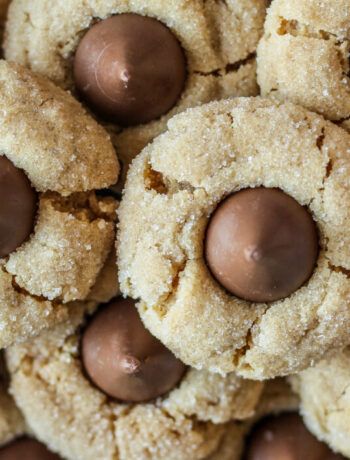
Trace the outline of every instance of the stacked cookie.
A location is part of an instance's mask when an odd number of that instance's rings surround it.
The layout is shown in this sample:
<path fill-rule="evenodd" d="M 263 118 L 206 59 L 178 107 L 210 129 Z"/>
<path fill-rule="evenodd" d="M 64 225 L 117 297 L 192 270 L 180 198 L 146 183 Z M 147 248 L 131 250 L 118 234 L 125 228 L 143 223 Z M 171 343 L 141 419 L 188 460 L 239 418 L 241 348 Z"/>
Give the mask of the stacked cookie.
<path fill-rule="evenodd" d="M 0 458 L 90 460 L 177 460 L 340 459 L 350 455 L 347 424 L 348 355 L 350 320 L 350 187 L 350 136 L 347 132 L 348 38 L 350 31 L 350 4 L 344 0 L 273 0 L 257 0 L 85 1 L 13 0 L 8 10 L 4 44 L 5 60 L 0 61 L 0 188 L 3 197 L 0 206 L 0 347 L 6 349 L 0 402 Z M 311 74 L 319 79 L 314 87 Z"/>

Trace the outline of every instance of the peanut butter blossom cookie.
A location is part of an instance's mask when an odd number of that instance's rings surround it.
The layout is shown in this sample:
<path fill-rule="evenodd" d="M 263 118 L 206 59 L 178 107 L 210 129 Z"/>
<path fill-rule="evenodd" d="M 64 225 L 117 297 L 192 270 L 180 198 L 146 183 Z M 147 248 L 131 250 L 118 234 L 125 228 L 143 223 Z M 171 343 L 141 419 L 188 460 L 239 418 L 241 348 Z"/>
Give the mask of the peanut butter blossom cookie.
<path fill-rule="evenodd" d="M 281 100 L 287 99 L 300 104 L 313 111 L 319 112 L 329 119 L 340 122 L 350 118 L 349 40 L 350 36 L 350 5 L 348 0 L 334 0 L 330 1 L 316 0 L 274 0 L 268 12 L 264 35 L 258 47 L 258 79 L 263 95 L 272 95 Z M 350 129 L 350 122 L 345 122 L 344 126 Z"/>
<path fill-rule="evenodd" d="M 350 349 L 347 347 L 344 351 L 329 357 L 322 361 L 315 368 L 310 368 L 291 378 L 293 388 L 301 398 L 301 410 L 304 420 L 308 427 L 317 437 L 330 445 L 333 449 L 349 458 L 350 454 L 350 378 L 349 370 L 350 366 Z"/>
<path fill-rule="evenodd" d="M 225 377 L 188 368 L 144 328 L 133 301 L 129 299 L 116 298 L 108 304 L 102 305 L 90 316 L 83 316 L 89 307 L 76 304 L 69 321 L 22 345 L 16 345 L 6 350 L 11 376 L 11 390 L 29 425 L 37 437 L 47 444 L 51 449 L 69 460 L 94 460 L 98 458 L 128 460 L 188 460 L 205 459 L 223 448 L 228 442 L 229 433 L 240 433 L 240 427 L 231 420 L 242 420 L 252 416 L 263 388 L 263 383 L 243 379 L 232 373 Z M 237 446 L 241 437 L 234 440 Z"/>
<path fill-rule="evenodd" d="M 100 120 L 104 122 L 112 134 L 118 154 L 124 165 L 124 177 L 129 163 L 149 141 L 165 129 L 167 120 L 173 115 L 187 108 L 224 97 L 256 95 L 258 91 L 256 79 L 255 50 L 262 34 L 267 0 L 229 0 L 224 2 L 197 0 L 173 0 L 165 2 L 161 0 L 124 2 L 120 0 L 59 1 L 41 0 L 30 2 L 14 0 L 11 6 L 7 26 L 6 55 L 8 59 L 18 62 L 48 77 L 80 98 Z"/>
<path fill-rule="evenodd" d="M 307 367 L 327 351 L 348 343 L 350 283 L 348 273 L 350 266 L 349 231 L 350 203 L 349 184 L 350 162 L 349 154 L 350 138 L 347 132 L 298 106 L 257 98 L 247 98 L 212 103 L 176 116 L 168 124 L 168 131 L 148 146 L 134 162 L 130 170 L 123 200 L 119 209 L 118 263 L 121 289 L 124 294 L 139 300 L 138 309 L 146 327 L 184 362 L 196 368 L 225 373 L 235 371 L 244 377 L 262 379 L 289 374 Z"/>
<path fill-rule="evenodd" d="M 42 77 L 37 76 L 17 65 L 0 61 L 0 250 L 0 347 L 5 347 L 15 341 L 24 339 L 57 322 L 65 319 L 69 309 L 65 304 L 71 301 L 85 299 L 94 285 L 111 249 L 114 239 L 115 203 L 113 199 L 97 196 L 94 190 L 107 187 L 117 179 L 119 166 L 108 134 L 94 121 L 70 95 Z"/>

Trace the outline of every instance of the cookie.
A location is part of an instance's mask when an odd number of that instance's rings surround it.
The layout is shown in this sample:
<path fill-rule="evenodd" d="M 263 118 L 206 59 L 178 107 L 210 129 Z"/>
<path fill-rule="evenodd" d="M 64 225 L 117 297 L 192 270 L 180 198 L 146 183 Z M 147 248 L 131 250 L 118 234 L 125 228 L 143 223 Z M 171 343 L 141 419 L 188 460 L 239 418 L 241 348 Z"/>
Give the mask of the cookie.
<path fill-rule="evenodd" d="M 6 460 L 11 459 L 15 460 L 24 458 L 27 460 L 59 460 L 59 457 L 52 453 L 47 451 L 46 447 L 34 439 L 27 436 L 32 436 L 22 416 L 8 392 L 5 382 L 6 378 L 2 371 L 1 373 L 0 392 L 0 460 Z"/>
<path fill-rule="evenodd" d="M 231 101 L 222 101 L 186 111 L 169 121 L 168 130 L 144 150 L 132 164 L 119 214 L 118 258 L 121 289 L 124 294 L 140 300 L 138 308 L 146 327 L 184 362 L 196 368 L 225 373 L 235 371 L 246 378 L 265 379 L 289 374 L 307 367 L 329 350 L 347 344 L 350 323 L 348 270 L 350 265 L 349 240 L 349 205 L 350 137 L 344 130 L 300 107 L 259 98 L 238 98 Z M 231 206 L 228 198 L 237 197 L 231 216 L 237 216 L 236 228 L 230 216 L 220 231 L 220 215 L 214 220 L 223 204 Z M 217 266 L 215 262 L 215 243 L 223 261 L 233 262 L 231 266 Z M 231 234 L 240 239 L 241 248 L 230 238 Z M 235 266 L 235 260 L 240 260 L 242 273 Z M 255 231 L 244 231 L 253 222 Z M 317 261 L 315 257 L 315 241 L 318 245 Z M 230 235 L 225 234 L 225 228 L 230 228 Z M 261 299 L 250 301 L 243 298 Z"/>
<path fill-rule="evenodd" d="M 120 290 L 118 280 L 118 273 L 116 261 L 116 255 L 115 250 L 116 249 L 112 248 L 103 267 L 100 272 L 97 278 L 96 282 L 90 291 L 87 298 L 87 302 L 92 302 L 96 304 L 108 303 L 111 299 L 120 295 Z"/>
<path fill-rule="evenodd" d="M 163 131 L 169 118 L 184 109 L 217 99 L 233 96 L 257 95 L 255 51 L 262 33 L 267 0 L 229 0 L 224 2 L 197 0 L 160 0 L 127 2 L 119 0 L 103 1 L 99 0 L 79 1 L 61 1 L 39 0 L 32 2 L 14 0 L 10 8 L 5 49 L 7 59 L 18 62 L 48 77 L 80 98 L 107 127 L 113 136 L 115 147 L 122 162 L 125 176 L 129 163 L 152 139 Z M 118 61 L 117 72 L 108 70 Z"/>
<path fill-rule="evenodd" d="M 321 114 L 330 120 L 341 122 L 350 117 L 350 87 L 349 70 L 350 6 L 347 0 L 335 0 L 326 2 L 319 0 L 296 0 L 292 2 L 285 0 L 274 0 L 269 8 L 265 26 L 265 32 L 258 48 L 258 80 L 263 95 L 270 95 L 281 100 L 289 100 Z"/>
<path fill-rule="evenodd" d="M 284 413 L 295 412 L 299 412 L 300 401 L 298 397 L 292 389 L 288 381 L 283 378 L 277 378 L 266 382 L 265 383 L 264 388 L 253 418 L 255 422 L 272 415 L 278 415 Z"/>
<path fill-rule="evenodd" d="M 5 363 L 1 363 L 0 398 L 0 460 L 20 460 L 24 458 L 27 460 L 61 460 L 57 455 L 47 450 L 46 446 L 34 439 L 22 415 L 16 406 L 12 398 L 8 393 L 7 382 L 8 377 L 6 374 Z M 2 364 L 4 364 L 4 368 L 2 368 Z"/>
<path fill-rule="evenodd" d="M 7 392 L 6 387 L 2 381 L 0 384 L 0 453 L 1 451 L 1 447 L 13 441 L 14 439 L 24 435 L 26 432 L 26 428 L 25 423 L 22 416 L 16 406 L 13 400 Z"/>
<path fill-rule="evenodd" d="M 70 321 L 31 341 L 8 349 L 7 358 L 11 375 L 11 390 L 29 425 L 37 437 L 68 459 L 137 459 L 205 459 L 218 449 L 231 426 L 228 422 L 232 419 L 240 420 L 252 416 L 263 387 L 260 382 L 246 381 L 232 373 L 226 377 L 188 369 L 180 362 L 141 326 L 141 321 L 135 317 L 130 301 L 120 299 L 108 305 L 100 307 L 91 318 L 83 317 L 87 307 L 77 306 Z M 111 368 L 115 379 L 111 380 Z M 91 356 L 96 356 L 92 365 Z"/>
<path fill-rule="evenodd" d="M 225 433 L 220 442 L 219 446 L 215 452 L 211 455 L 205 460 L 241 460 L 244 447 L 244 437 L 246 433 L 247 429 L 246 424 L 240 424 L 236 422 L 228 425 L 226 429 Z"/>
<path fill-rule="evenodd" d="M 0 187 L 2 198 L 0 210 L 0 269 L 0 297 L 2 306 L 0 314 L 0 347 L 5 347 L 18 340 L 22 340 L 66 318 L 69 308 L 66 304 L 72 301 L 86 298 L 94 285 L 114 242 L 116 205 L 114 199 L 96 194 L 95 189 L 106 188 L 115 181 L 118 174 L 118 163 L 109 136 L 82 108 L 70 95 L 47 80 L 15 64 L 0 61 L 0 108 L 1 112 L 0 135 L 1 166 Z"/>
<path fill-rule="evenodd" d="M 349 396 L 350 380 L 349 375 L 350 353 L 350 349 L 348 348 L 342 352 L 336 354 L 325 359 L 314 367 L 306 370 L 301 373 L 290 378 L 294 389 L 300 397 L 301 401 L 301 410 L 306 424 L 310 430 L 320 439 L 327 443 L 337 452 L 339 452 L 348 457 L 350 456 L 350 438 L 349 433 L 350 407 Z"/>

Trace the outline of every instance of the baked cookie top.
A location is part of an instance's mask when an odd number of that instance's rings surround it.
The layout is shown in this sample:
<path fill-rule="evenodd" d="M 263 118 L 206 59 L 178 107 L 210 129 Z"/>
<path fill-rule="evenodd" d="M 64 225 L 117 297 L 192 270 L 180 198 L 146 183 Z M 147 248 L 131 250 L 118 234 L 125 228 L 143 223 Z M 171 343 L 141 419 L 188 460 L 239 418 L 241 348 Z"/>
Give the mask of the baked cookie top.
<path fill-rule="evenodd" d="M 227 422 L 232 419 L 240 420 L 252 416 L 263 387 L 260 382 L 247 381 L 233 374 L 224 377 L 204 371 L 188 369 L 176 387 L 166 394 L 148 402 L 122 402 L 108 396 L 91 382 L 86 373 L 89 369 L 82 364 L 85 343 L 80 346 L 82 338 L 86 336 L 86 318 L 84 314 L 89 308 L 93 310 L 95 305 L 76 305 L 69 321 L 25 344 L 11 347 L 6 351 L 11 377 L 11 391 L 35 435 L 64 457 L 71 460 L 103 458 L 107 460 L 118 458 L 122 460 L 143 459 L 181 459 L 185 460 L 204 459 L 217 450 L 224 436 L 231 427 Z M 115 349 L 113 367 L 119 353 Z"/>
<path fill-rule="evenodd" d="M 235 371 L 246 378 L 263 379 L 292 373 L 321 358 L 325 351 L 347 343 L 350 317 L 349 302 L 349 205 L 350 137 L 345 131 L 319 116 L 292 104 L 282 104 L 259 98 L 243 98 L 230 101 L 222 101 L 187 111 L 173 118 L 168 124 L 168 131 L 160 136 L 135 159 L 130 170 L 124 196 L 119 209 L 118 264 L 121 289 L 124 294 L 140 300 L 138 308 L 144 322 L 151 332 L 187 364 L 197 368 L 225 373 Z M 214 212 L 225 198 L 244 189 L 279 189 L 279 193 L 292 199 L 299 211 L 308 212 L 318 233 L 319 254 L 310 278 L 291 294 L 273 302 L 245 300 L 228 292 L 208 268 L 204 252 L 208 225 Z M 307 262 L 304 254 L 290 265 L 276 265 L 288 274 L 281 281 L 289 280 L 288 271 L 301 261 L 301 267 Z M 294 237 L 286 227 L 282 233 L 288 237 L 281 247 L 289 247 L 289 238 L 295 243 Z M 269 242 L 277 228 L 267 222 L 266 227 L 270 229 L 265 241 Z M 241 274 L 239 266 L 234 272 Z"/>
<path fill-rule="evenodd" d="M 4 383 L 7 379 L 1 370 L 0 397 L 0 459 L 21 458 L 26 458 L 26 460 L 60 460 L 60 457 L 48 451 L 44 445 L 32 438 L 32 434 L 19 410 L 16 406 L 14 401 L 8 392 L 7 384 Z"/>
<path fill-rule="evenodd" d="M 129 163 L 149 141 L 164 130 L 168 119 L 184 109 L 229 96 L 248 96 L 258 94 L 256 79 L 255 50 L 262 34 L 267 0 L 229 0 L 224 2 L 197 0 L 160 0 L 127 2 L 118 0 L 60 1 L 40 0 L 33 2 L 14 0 L 11 5 L 7 26 L 5 51 L 7 59 L 18 62 L 51 79 L 84 100 L 100 120 L 109 119 L 104 122 L 111 133 L 120 159 L 124 164 L 125 174 Z M 165 34 L 161 40 L 162 46 L 169 46 L 168 56 L 160 53 L 151 66 L 159 75 L 155 77 L 148 67 L 138 70 L 138 62 L 124 61 L 126 55 L 134 55 L 140 52 L 139 61 L 143 61 L 143 52 L 152 57 L 157 52 L 158 44 L 148 45 L 153 33 Z M 137 118 L 166 99 L 174 85 L 179 85 L 180 90 L 167 108 L 147 120 Z M 137 82 L 136 88 L 142 87 L 142 111 L 138 106 L 130 124 L 127 108 L 140 94 L 128 94 L 126 88 L 133 92 L 133 77 Z M 119 80 L 113 81 L 108 70 L 116 54 L 125 65 Z M 118 112 L 107 113 L 107 108 L 124 98 L 129 99 L 122 109 L 122 115 Z M 168 78 L 174 83 L 165 87 L 164 93 L 158 94 L 161 82 Z M 180 85 L 173 75 L 179 73 L 186 80 Z M 152 18 L 149 34 L 144 33 L 145 23 Z M 137 40 L 133 43 L 128 31 L 132 29 Z M 183 54 L 184 63 L 179 63 L 179 53 Z M 162 27 L 164 31 L 155 31 L 151 28 Z M 153 77 L 157 80 L 157 85 L 152 86 Z M 118 87 L 118 97 L 113 96 Z M 130 85 L 123 80 L 130 78 Z M 148 78 L 140 78 L 146 72 Z M 169 39 L 177 43 L 168 44 Z M 171 75 L 165 75 L 168 68 Z M 103 47 L 108 43 L 108 51 Z M 89 94 L 92 87 L 94 95 Z M 101 36 L 105 37 L 101 45 Z"/>
<path fill-rule="evenodd" d="M 348 348 L 343 351 L 328 357 L 314 367 L 306 370 L 301 373 L 290 378 L 294 390 L 299 395 L 301 402 L 301 410 L 304 420 L 308 427 L 317 437 L 330 445 L 336 452 L 340 452 L 348 458 L 350 455 L 350 390 L 350 379 L 349 375 L 350 355 L 350 349 Z"/>
<path fill-rule="evenodd" d="M 323 114 L 326 118 L 336 121 L 342 121 L 350 117 L 350 85 L 349 72 L 350 6 L 347 0 L 324 1 L 320 0 L 296 0 L 292 2 L 285 0 L 274 0 L 269 8 L 265 26 L 265 32 L 258 48 L 258 80 L 263 95 L 272 95 L 281 100 L 288 100 L 300 104 L 313 111 Z"/>
<path fill-rule="evenodd" d="M 114 236 L 116 204 L 114 200 L 97 195 L 94 189 L 104 188 L 115 182 L 119 169 L 113 146 L 108 135 L 69 94 L 42 77 L 35 75 L 15 64 L 0 61 L 0 155 L 1 169 L 0 184 L 2 199 L 0 210 L 0 297 L 2 306 L 0 313 L 0 347 L 4 347 L 17 340 L 22 340 L 59 321 L 63 320 L 68 311 L 67 302 L 87 297 L 99 274 L 113 245 Z"/>

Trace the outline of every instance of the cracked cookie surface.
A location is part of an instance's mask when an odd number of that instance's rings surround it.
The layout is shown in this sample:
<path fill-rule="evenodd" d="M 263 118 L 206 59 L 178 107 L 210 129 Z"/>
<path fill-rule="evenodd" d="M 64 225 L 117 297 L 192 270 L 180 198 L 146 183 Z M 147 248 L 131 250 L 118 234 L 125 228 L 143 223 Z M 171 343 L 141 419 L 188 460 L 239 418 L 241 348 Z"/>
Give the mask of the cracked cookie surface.
<path fill-rule="evenodd" d="M 258 79 L 263 95 L 270 95 L 282 100 L 288 100 L 301 105 L 311 110 L 322 114 L 329 119 L 340 122 L 350 118 L 350 80 L 349 76 L 350 26 L 350 6 L 347 0 L 324 1 L 320 0 L 296 0 L 292 2 L 285 0 L 274 0 L 269 8 L 265 25 L 265 32 L 258 47 Z M 343 126 L 349 130 L 350 126 L 348 120 Z"/>
<path fill-rule="evenodd" d="M 8 254 L 0 259 L 0 297 L 1 301 L 0 322 L 0 347 L 5 347 L 15 341 L 24 339 L 55 323 L 66 319 L 69 310 L 68 302 L 86 298 L 94 285 L 112 247 L 114 238 L 116 204 L 114 199 L 97 196 L 94 189 L 104 188 L 115 182 L 119 169 L 113 146 L 108 135 L 83 109 L 70 95 L 47 80 L 15 64 L 0 61 L 0 154 L 29 180 L 37 198 L 37 208 L 32 230 L 27 239 Z M 8 230 L 2 218 L 2 238 Z"/>
<path fill-rule="evenodd" d="M 75 92 L 73 77 L 73 62 L 75 53 L 82 37 L 95 22 L 113 15 L 124 13 L 135 13 L 156 18 L 170 28 L 178 39 L 186 55 L 188 76 L 185 88 L 175 107 L 159 119 L 146 124 L 124 129 L 112 124 L 105 125 L 112 134 L 118 155 L 124 165 L 125 174 L 129 163 L 141 150 L 151 140 L 165 129 L 167 120 L 175 114 L 187 108 L 218 99 L 233 96 L 250 96 L 258 94 L 256 79 L 255 51 L 262 32 L 267 0 L 229 0 L 225 1 L 209 0 L 156 0 L 148 1 L 140 0 L 128 1 L 112 0 L 107 2 L 99 0 L 80 1 L 72 0 L 60 0 L 53 3 L 49 0 L 39 0 L 35 2 L 28 2 L 24 0 L 14 0 L 11 5 L 7 27 L 7 38 L 5 48 L 7 58 L 20 63 L 48 77 L 65 88 Z"/>
<path fill-rule="evenodd" d="M 244 98 L 231 101 L 222 101 L 187 111 L 173 118 L 168 124 L 168 131 L 160 136 L 135 159 L 130 169 L 124 196 L 119 211 L 118 263 L 121 289 L 124 294 L 140 300 L 138 308 L 145 326 L 184 362 L 197 368 L 226 373 L 235 371 L 247 378 L 265 379 L 292 373 L 307 367 L 329 350 L 347 344 L 350 319 L 349 301 L 350 285 L 348 274 L 350 266 L 349 239 L 349 158 L 350 138 L 346 131 L 294 104 L 281 104 L 261 98 Z M 203 256 L 204 235 L 210 216 L 220 201 L 228 195 L 245 188 L 259 186 L 279 188 L 309 209 L 318 228 L 320 253 L 313 275 L 305 285 L 285 299 L 268 304 L 250 303 L 229 294 L 212 278 Z"/>
<path fill-rule="evenodd" d="M 224 443 L 223 437 L 238 430 L 228 422 L 233 419 L 241 420 L 252 416 L 263 387 L 262 383 L 244 380 L 233 373 L 225 377 L 189 369 L 179 385 L 167 395 L 152 402 L 135 404 L 119 403 L 110 399 L 89 382 L 83 371 L 80 356 L 80 331 L 85 322 L 84 313 L 95 308 L 93 304 L 84 306 L 76 304 L 69 321 L 25 344 L 12 346 L 6 351 L 11 377 L 11 390 L 30 427 L 38 438 L 67 459 L 82 460 L 101 458 L 105 460 L 119 459 L 124 460 L 150 460 L 156 458 L 160 460 L 191 460 L 207 458 Z"/>
<path fill-rule="evenodd" d="M 290 378 L 293 388 L 300 397 L 301 401 L 301 410 L 304 420 L 310 431 L 314 433 L 317 437 L 327 443 L 337 452 L 339 452 L 348 457 L 350 456 L 350 380 L 349 372 L 350 360 L 350 349 L 348 348 L 343 351 L 331 356 L 319 363 L 314 368 L 310 368 L 297 375 Z"/>

